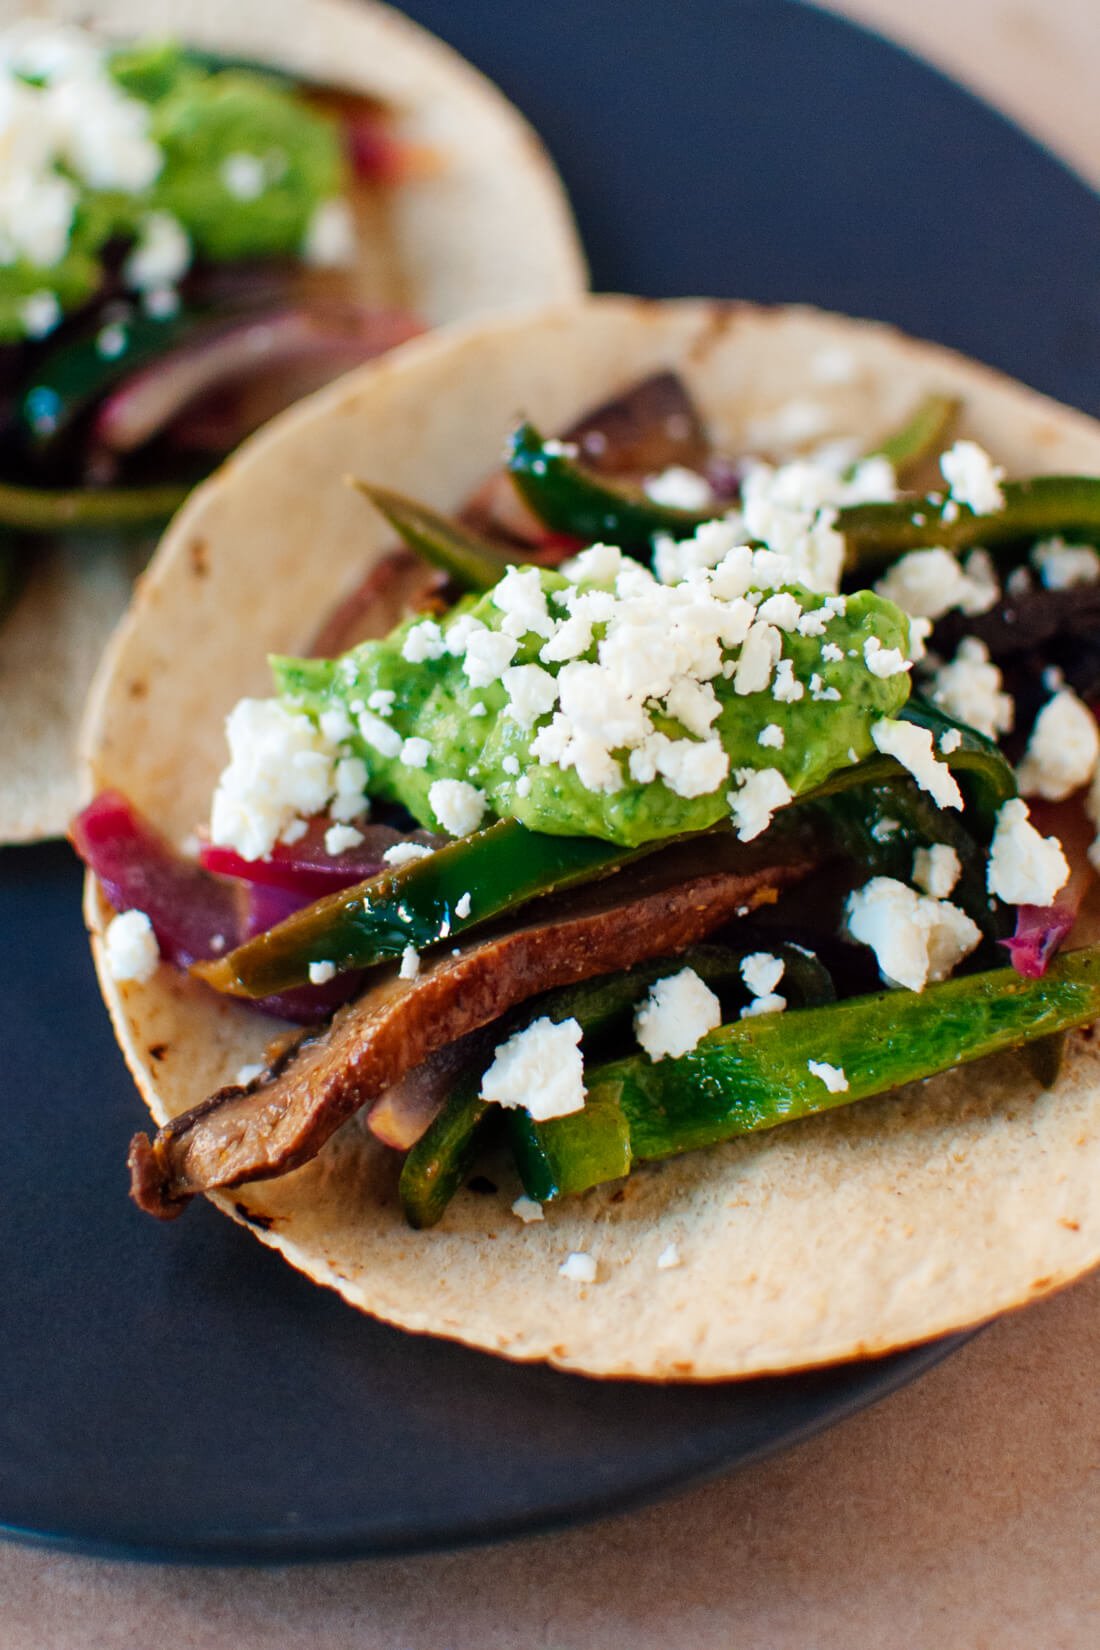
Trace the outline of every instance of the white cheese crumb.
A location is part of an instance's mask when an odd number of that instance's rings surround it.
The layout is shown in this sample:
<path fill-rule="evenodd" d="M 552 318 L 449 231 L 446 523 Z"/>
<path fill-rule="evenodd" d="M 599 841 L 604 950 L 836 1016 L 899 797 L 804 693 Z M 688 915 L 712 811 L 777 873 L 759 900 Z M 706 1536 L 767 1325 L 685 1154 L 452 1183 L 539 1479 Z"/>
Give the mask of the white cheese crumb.
<path fill-rule="evenodd" d="M 399 979 L 410 981 L 414 979 L 419 975 L 421 964 L 420 956 L 413 944 L 407 944 L 402 952 L 398 974 Z"/>
<path fill-rule="evenodd" d="M 999 598 L 999 586 L 988 555 L 975 551 L 964 568 L 956 556 L 941 546 L 912 551 L 898 559 L 874 588 L 878 594 L 893 602 L 910 616 L 936 620 L 957 607 L 969 616 L 987 611 Z"/>
<path fill-rule="evenodd" d="M 433 851 L 430 847 L 422 844 L 410 842 L 399 842 L 384 850 L 383 859 L 387 865 L 396 867 L 428 855 Z"/>
<path fill-rule="evenodd" d="M 788 592 L 778 592 L 765 600 L 758 609 L 758 618 L 786 632 L 794 631 L 802 615 L 802 609 L 795 597 Z"/>
<path fill-rule="evenodd" d="M 428 740 L 419 736 L 413 736 L 405 739 L 400 747 L 399 759 L 402 765 L 420 770 L 426 767 L 431 754 L 431 747 Z"/>
<path fill-rule="evenodd" d="M 939 742 L 939 748 L 942 754 L 946 756 L 954 753 L 962 745 L 962 734 L 959 728 L 948 728 L 941 736 Z"/>
<path fill-rule="evenodd" d="M 388 716 L 392 711 L 396 698 L 395 690 L 379 689 L 371 692 L 368 697 L 366 703 L 368 708 L 382 716 Z"/>
<path fill-rule="evenodd" d="M 29 295 L 21 301 L 19 308 L 19 318 L 26 336 L 32 339 L 40 339 L 49 335 L 60 323 L 62 316 L 60 303 L 53 292 L 43 289 Z"/>
<path fill-rule="evenodd" d="M 949 487 L 951 498 L 959 504 L 968 508 L 978 515 L 992 514 L 1004 509 L 1005 499 L 1000 484 L 1005 474 L 1003 468 L 994 465 L 987 452 L 974 441 L 959 439 L 940 459 L 940 468 Z"/>
<path fill-rule="evenodd" d="M 930 730 L 901 720 L 882 718 L 872 725 L 871 732 L 874 745 L 883 754 L 892 756 L 909 771 L 922 789 L 928 792 L 939 807 L 963 809 L 963 798 L 958 785 L 946 764 L 938 760 L 934 754 L 933 737 Z"/>
<path fill-rule="evenodd" d="M 842 662 L 844 656 L 844 650 L 835 643 L 829 642 L 823 645 L 821 649 L 821 658 L 824 664 Z"/>
<path fill-rule="evenodd" d="M 792 793 L 787 781 L 778 769 L 768 768 L 759 770 L 741 769 L 735 771 L 734 777 L 739 783 L 739 789 L 728 794 L 731 815 L 738 828 L 737 834 L 741 841 L 751 841 L 767 829 L 775 812 L 788 804 L 792 799 Z"/>
<path fill-rule="evenodd" d="M 472 687 L 485 687 L 501 679 L 519 645 L 517 639 L 503 632 L 481 627 L 468 635 L 463 656 L 463 671 Z M 448 635 L 449 645 L 457 625 Z"/>
<path fill-rule="evenodd" d="M 573 1251 L 558 1268 L 559 1275 L 573 1282 L 589 1285 L 595 1281 L 597 1274 L 597 1262 L 589 1253 L 582 1251 Z"/>
<path fill-rule="evenodd" d="M 558 699 L 559 689 L 557 679 L 550 673 L 534 663 L 507 667 L 500 678 L 508 698 L 506 713 L 524 728 L 529 728 L 542 716 L 552 711 Z"/>
<path fill-rule="evenodd" d="M 235 1085 L 242 1088 L 246 1088 L 262 1074 L 266 1068 L 261 1062 L 243 1064 L 236 1073 L 234 1080 Z"/>
<path fill-rule="evenodd" d="M 965 912 L 950 902 L 922 895 L 893 878 L 876 877 L 849 896 L 844 913 L 849 936 L 872 949 L 885 982 L 916 992 L 922 992 L 928 982 L 944 979 L 981 941 L 981 931 Z"/>
<path fill-rule="evenodd" d="M 987 885 L 989 892 L 1009 904 L 1049 906 L 1060 888 L 1069 880 L 1070 871 L 1061 844 L 1056 837 L 1043 837 L 1030 822 L 1028 805 L 1016 797 L 1004 803 L 999 811 L 988 862 Z"/>
<path fill-rule="evenodd" d="M 442 829 L 455 837 L 465 836 L 476 830 L 483 818 L 486 807 L 486 798 L 482 792 L 466 781 L 443 779 L 432 782 L 428 795 L 429 804 Z"/>
<path fill-rule="evenodd" d="M 1045 588 L 1056 590 L 1093 585 L 1100 581 L 1100 555 L 1094 547 L 1085 545 L 1070 545 L 1062 537 L 1052 537 L 1035 544 L 1030 558 Z"/>
<path fill-rule="evenodd" d="M 527 1224 L 544 1221 L 545 1217 L 542 1204 L 526 1195 L 521 1195 L 515 1199 L 511 1206 L 511 1211 L 522 1223 Z"/>
<path fill-rule="evenodd" d="M 402 657 L 408 662 L 416 664 L 439 659 L 446 652 L 446 645 L 440 625 L 431 619 L 425 619 L 411 627 L 404 640 L 402 648 Z"/>
<path fill-rule="evenodd" d="M 1062 688 L 1042 709 L 1036 721 L 1017 775 L 1021 794 L 1056 801 L 1064 799 L 1090 782 L 1100 759 L 1100 735 L 1095 716 L 1070 688 Z"/>
<path fill-rule="evenodd" d="M 785 741 L 784 729 L 778 724 L 770 723 L 763 728 L 758 736 L 758 742 L 762 747 L 780 749 L 784 747 Z"/>
<path fill-rule="evenodd" d="M 399 755 L 403 742 L 401 734 L 389 723 L 376 714 L 365 709 L 357 718 L 357 723 L 359 734 L 367 745 L 385 758 L 391 759 Z"/>
<path fill-rule="evenodd" d="M 753 999 L 741 1008 L 740 1018 L 750 1018 L 766 1014 L 784 1012 L 787 1006 L 787 999 L 781 994 L 772 992 Z"/>
<path fill-rule="evenodd" d="M 328 960 L 310 962 L 308 970 L 310 984 L 322 985 L 327 983 L 336 977 L 337 971 L 335 962 Z"/>
<path fill-rule="evenodd" d="M 150 918 L 141 910 L 128 910 L 113 917 L 106 930 L 104 938 L 106 969 L 112 978 L 120 982 L 148 983 L 156 972 L 160 955 L 156 938 Z"/>
<path fill-rule="evenodd" d="M 460 897 L 456 903 L 454 909 L 456 917 L 464 919 L 470 916 L 472 905 L 472 896 L 470 891 L 466 891 Z"/>
<path fill-rule="evenodd" d="M 341 198 L 332 198 L 321 202 L 315 207 L 307 225 L 302 251 L 304 262 L 316 267 L 348 267 L 354 262 L 357 252 L 357 240 L 354 219 L 349 203 Z"/>
<path fill-rule="evenodd" d="M 711 486 L 704 476 L 683 466 L 673 465 L 658 474 L 648 477 L 642 485 L 646 494 L 653 502 L 663 506 L 690 511 L 700 511 L 709 508 L 714 502 L 714 496 Z"/>
<path fill-rule="evenodd" d="M 332 826 L 325 832 L 324 843 L 326 853 L 335 856 L 360 845 L 364 840 L 364 834 L 354 827 L 344 824 L 337 824 Z"/>
<path fill-rule="evenodd" d="M 482 1079 L 480 1098 L 504 1107 L 525 1109 L 536 1122 L 577 1112 L 584 1107 L 583 1059 L 579 1045 L 583 1031 L 574 1017 L 557 1024 L 544 1015 L 516 1033 L 495 1049 L 493 1060 Z"/>
<path fill-rule="evenodd" d="M 684 968 L 677 974 L 656 982 L 634 1015 L 634 1030 L 639 1044 L 652 1061 L 658 1061 L 668 1056 L 679 1057 L 691 1051 L 703 1037 L 721 1023 L 721 1006 L 718 998 L 692 968 Z"/>
<path fill-rule="evenodd" d="M 219 175 L 224 188 L 235 199 L 242 202 L 255 201 L 264 191 L 267 183 L 266 170 L 263 160 L 257 155 L 242 151 L 236 151 L 226 156 L 221 165 Z"/>
<path fill-rule="evenodd" d="M 762 997 L 774 992 L 783 977 L 785 970 L 785 963 L 782 958 L 768 952 L 755 952 L 744 957 L 740 963 L 740 972 L 745 985 L 753 996 Z"/>
<path fill-rule="evenodd" d="M 869 671 L 878 678 L 886 679 L 911 670 L 911 661 L 907 660 L 899 649 L 886 649 L 877 635 L 865 639 L 863 650 L 864 660 Z"/>
<path fill-rule="evenodd" d="M 807 1068 L 810 1074 L 821 1080 L 830 1093 L 838 1093 L 847 1091 L 850 1085 L 843 1069 L 824 1061 L 816 1061 L 811 1059 L 807 1063 Z"/>
<path fill-rule="evenodd" d="M 925 893 L 939 899 L 945 899 L 954 889 L 961 874 L 961 861 L 955 849 L 947 844 L 937 843 L 926 847 L 917 848 L 914 855 L 912 878 L 915 885 Z"/>
<path fill-rule="evenodd" d="M 954 660 L 937 671 L 931 682 L 931 698 L 951 716 L 990 738 L 1012 731 L 1014 720 L 1014 704 L 1011 696 L 1003 691 L 1003 679 L 999 667 L 991 661 L 987 646 L 978 638 L 966 637 L 960 643 Z"/>
<path fill-rule="evenodd" d="M 154 211 L 143 216 L 138 223 L 136 243 L 124 262 L 122 273 L 125 286 L 139 291 L 149 288 L 174 287 L 191 264 L 192 250 L 189 238 L 181 223 L 170 212 Z"/>
<path fill-rule="evenodd" d="M 802 699 L 805 692 L 804 684 L 793 675 L 793 662 L 789 659 L 781 659 L 777 667 L 771 696 L 779 703 L 793 703 Z"/>
<path fill-rule="evenodd" d="M 333 794 L 336 783 L 336 749 L 307 716 L 287 710 L 278 700 L 241 699 L 225 721 L 230 760 L 219 779 L 212 802 L 211 839 L 216 845 L 231 847 L 249 861 L 268 855 L 286 827 L 296 818 L 320 814 Z M 361 800 L 353 811 L 361 812 Z"/>
<path fill-rule="evenodd" d="M 666 1270 L 678 1268 L 682 1263 L 680 1252 L 678 1246 L 675 1242 L 669 1242 L 657 1257 L 656 1266 L 658 1270 Z"/>
<path fill-rule="evenodd" d="M 765 622 L 753 623 L 743 644 L 733 679 L 734 693 L 744 696 L 765 690 L 770 684 L 773 671 L 780 657 L 782 649 L 782 638 L 778 629 Z"/>
<path fill-rule="evenodd" d="M 469 715 L 472 717 L 483 717 L 488 714 L 487 707 L 483 701 L 479 701 L 470 707 Z"/>

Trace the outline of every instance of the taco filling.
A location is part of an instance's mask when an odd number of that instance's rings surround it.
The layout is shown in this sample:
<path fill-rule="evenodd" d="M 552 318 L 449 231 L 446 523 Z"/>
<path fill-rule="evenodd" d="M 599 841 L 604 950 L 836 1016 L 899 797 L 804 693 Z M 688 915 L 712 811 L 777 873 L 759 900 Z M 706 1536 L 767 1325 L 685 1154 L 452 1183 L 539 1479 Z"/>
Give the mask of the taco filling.
<path fill-rule="evenodd" d="M 236 62 L 161 39 L 116 45 L 76 27 L 26 19 L 0 32 L 0 124 L 7 159 L 0 197 L 0 416 L 5 457 L 0 474 L 0 528 L 25 533 L 138 525 L 165 519 L 194 482 L 272 413 L 330 378 L 420 330 L 395 284 L 384 306 L 362 301 L 357 271 L 386 235 L 384 198 L 423 158 L 405 147 L 387 110 L 370 99 L 299 84 L 278 70 Z"/>
<path fill-rule="evenodd" d="M 1100 1016 L 1100 948 L 1068 949 L 1093 877 L 1100 667 L 1090 615 L 1100 580 L 1100 481 L 1080 476 L 1009 480 L 982 447 L 951 437 L 957 403 L 934 395 L 871 447 L 835 440 L 787 463 L 719 450 L 681 380 L 666 371 L 637 384 L 554 438 L 525 423 L 511 433 L 507 462 L 452 519 L 366 479 L 360 485 L 404 543 L 323 626 L 321 656 L 272 658 L 273 696 L 240 701 L 227 720 L 228 759 L 190 857 L 164 843 L 119 795 L 101 795 L 76 822 L 73 839 L 118 912 L 105 935 L 106 968 L 123 981 L 177 965 L 217 992 L 311 1027 L 131 1150 L 134 1198 L 153 1214 L 176 1214 L 193 1194 L 283 1175 L 308 1160 L 354 1115 L 390 1147 L 408 1221 L 431 1226 L 486 1150 L 508 1152 L 524 1189 L 515 1212 L 535 1220 L 542 1204 L 642 1171 L 645 1164 L 882 1093 L 1005 1049 L 1024 1049 L 1052 1082 L 1062 1034 Z"/>

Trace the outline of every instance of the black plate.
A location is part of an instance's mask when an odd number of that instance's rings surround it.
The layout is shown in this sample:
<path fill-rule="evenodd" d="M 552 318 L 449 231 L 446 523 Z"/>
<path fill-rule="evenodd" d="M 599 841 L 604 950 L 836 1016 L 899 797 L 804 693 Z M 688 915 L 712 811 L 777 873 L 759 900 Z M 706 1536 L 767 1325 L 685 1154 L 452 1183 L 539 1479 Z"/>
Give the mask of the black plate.
<path fill-rule="evenodd" d="M 204 1206 L 172 1228 L 154 1228 L 125 1201 L 126 1140 L 143 1115 L 101 1011 L 79 918 L 77 870 L 64 847 L 0 853 L 5 1025 L 0 1112 L 0 1526 L 91 1551 L 173 1558 L 280 1559 L 408 1551 L 531 1530 L 626 1506 L 800 1439 L 899 1385 L 944 1354 L 945 1344 L 890 1359 L 806 1376 L 692 1390 L 594 1383 L 403 1335 L 359 1317 Z M 885 43 L 799 5 L 718 0 L 568 0 L 526 13 L 501 4 L 416 0 L 407 8 L 490 72 L 542 129 L 574 194 L 597 286 L 644 292 L 805 300 L 885 318 L 967 350 L 1093 411 L 1100 400 L 1100 220 L 1092 194 L 989 109 Z"/>

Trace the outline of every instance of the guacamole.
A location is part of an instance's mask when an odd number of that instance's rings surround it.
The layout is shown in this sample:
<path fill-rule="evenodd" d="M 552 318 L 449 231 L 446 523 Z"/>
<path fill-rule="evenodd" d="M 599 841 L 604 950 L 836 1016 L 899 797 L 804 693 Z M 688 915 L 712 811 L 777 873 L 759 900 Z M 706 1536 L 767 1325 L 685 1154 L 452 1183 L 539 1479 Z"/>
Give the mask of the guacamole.
<path fill-rule="evenodd" d="M 730 792 L 765 770 L 794 796 L 874 753 L 871 725 L 898 712 L 909 696 L 909 619 L 899 608 L 870 592 L 824 598 L 796 585 L 694 610 L 681 587 L 660 586 L 633 563 L 637 596 L 618 602 L 612 581 L 571 581 L 558 571 L 526 569 L 507 578 L 546 599 L 528 604 L 534 628 L 525 630 L 497 589 L 462 601 L 438 622 L 411 619 L 383 640 L 366 641 L 337 660 L 275 658 L 271 665 L 285 707 L 304 711 L 366 765 L 369 795 L 403 804 L 425 827 L 446 828 L 431 800 L 432 786 L 441 779 L 463 781 L 482 793 L 488 811 L 544 833 L 589 835 L 629 846 L 711 827 L 731 812 Z M 773 632 L 767 640 L 782 650 L 757 691 L 737 671 L 745 646 L 727 645 L 702 663 L 708 679 L 625 705 L 625 714 L 644 715 L 649 732 L 583 759 L 546 759 L 564 720 L 550 700 L 569 685 L 591 684 L 593 725 L 614 729 L 617 715 L 613 678 L 598 675 L 611 630 L 628 665 L 653 640 L 659 654 L 675 646 L 676 624 L 723 625 L 722 612 L 743 617 L 749 606 L 749 627 Z M 592 621 L 589 644 L 567 662 L 547 658 L 556 648 L 547 631 L 581 610 L 578 597 L 608 617 Z M 494 680 L 469 666 L 469 638 L 481 630 L 499 635 L 508 623 L 516 647 Z M 781 593 L 788 597 L 786 630 L 754 620 L 782 610 L 767 601 Z M 532 666 L 544 709 L 535 710 L 521 668 Z M 704 777 L 693 776 L 693 756 L 708 757 Z M 878 673 L 868 658 L 892 660 L 889 673 Z M 655 750 L 666 758 L 663 773 L 653 773 Z M 670 711 L 670 703 L 682 706 L 691 728 Z"/>
<path fill-rule="evenodd" d="M 110 51 L 81 36 L 78 50 L 69 38 L 43 71 L 15 56 L 1 67 L 13 175 L 0 185 L 0 343 L 44 336 L 66 315 L 94 297 L 104 282 L 108 248 L 120 250 L 123 285 L 133 290 L 171 288 L 197 256 L 214 260 L 311 255 L 311 230 L 322 210 L 341 203 L 349 179 L 339 129 L 284 78 L 254 68 L 226 65 L 163 41 Z"/>

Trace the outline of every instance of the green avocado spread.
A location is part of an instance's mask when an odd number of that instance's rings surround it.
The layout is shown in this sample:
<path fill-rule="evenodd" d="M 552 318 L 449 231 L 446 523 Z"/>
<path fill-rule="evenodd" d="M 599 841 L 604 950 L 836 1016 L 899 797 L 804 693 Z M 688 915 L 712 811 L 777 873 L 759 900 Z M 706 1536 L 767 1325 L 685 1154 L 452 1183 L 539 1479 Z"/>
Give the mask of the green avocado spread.
<path fill-rule="evenodd" d="M 0 188 L 0 343 L 45 336 L 63 316 L 95 296 L 104 279 L 108 247 L 121 250 L 123 284 L 135 290 L 171 287 L 196 256 L 215 260 L 308 255 L 316 211 L 346 193 L 349 174 L 335 120 L 311 106 L 288 79 L 254 68 L 227 64 L 171 43 L 153 42 L 112 50 L 71 32 L 43 54 L 43 69 L 12 55 L 0 68 L 11 105 L 9 144 L 12 160 L 10 222 Z M 129 258 L 156 235 L 160 244 L 152 256 Z"/>
<path fill-rule="evenodd" d="M 671 624 L 669 648 L 693 617 L 682 588 L 643 583 L 638 599 L 617 602 L 610 582 L 571 582 L 556 571 L 527 569 L 508 574 L 542 597 L 526 608 L 538 628 L 523 630 L 523 607 L 500 605 L 504 583 L 475 599 L 466 597 L 441 620 L 410 619 L 385 639 L 366 641 L 337 660 L 274 658 L 271 664 L 282 702 L 340 737 L 343 751 L 363 759 L 369 795 L 404 805 L 424 827 L 449 829 L 430 799 L 433 785 L 441 779 L 463 781 L 482 794 L 487 814 L 516 818 L 535 832 L 593 836 L 629 846 L 711 827 L 730 814 L 732 798 L 758 770 L 768 770 L 781 801 L 813 788 L 837 770 L 873 755 L 872 725 L 899 712 L 909 695 L 909 619 L 897 606 L 867 590 L 836 599 L 787 586 L 786 629 L 764 623 L 774 655 L 765 654 L 765 683 L 757 688 L 738 670 L 745 644 L 721 645 L 720 655 L 699 643 L 696 676 L 684 700 L 680 688 L 620 705 L 617 681 L 655 640 L 658 661 L 666 649 L 659 625 Z M 615 716 L 642 717 L 649 732 L 640 739 L 636 727 L 610 750 L 587 744 L 561 749 L 571 727 L 563 707 L 581 721 L 590 707 L 593 727 L 615 728 Z M 566 662 L 546 654 L 570 651 L 552 639 L 579 597 L 594 597 L 588 609 L 609 615 L 592 623 L 588 645 Z M 500 635 L 507 624 L 515 646 L 480 670 L 470 667 L 470 635 L 483 630 Z M 712 639 L 721 603 L 698 609 L 699 634 Z M 543 697 L 536 712 L 522 670 L 526 665 Z M 753 609 L 777 593 L 748 593 Z M 744 622 L 746 601 L 724 604 Z M 653 773 L 653 751 L 664 752 L 663 771 Z M 690 765 L 696 755 L 708 759 L 701 770 Z M 870 667 L 868 656 L 887 667 L 880 673 Z"/>

